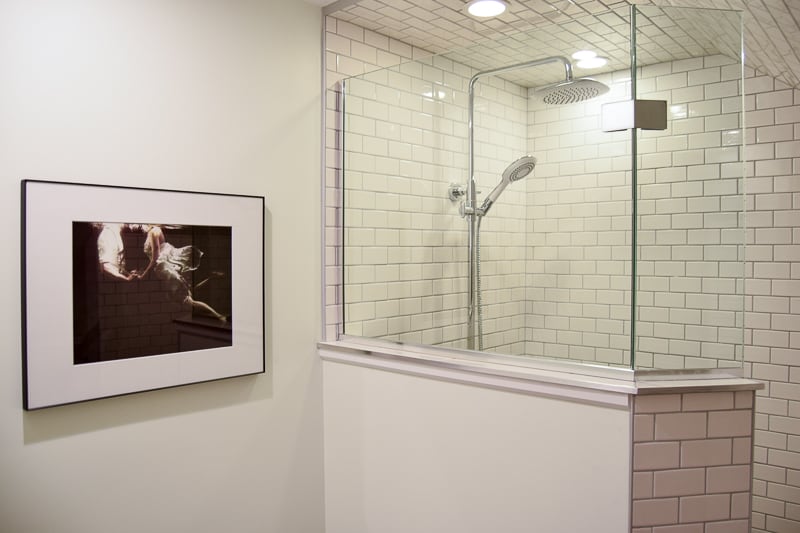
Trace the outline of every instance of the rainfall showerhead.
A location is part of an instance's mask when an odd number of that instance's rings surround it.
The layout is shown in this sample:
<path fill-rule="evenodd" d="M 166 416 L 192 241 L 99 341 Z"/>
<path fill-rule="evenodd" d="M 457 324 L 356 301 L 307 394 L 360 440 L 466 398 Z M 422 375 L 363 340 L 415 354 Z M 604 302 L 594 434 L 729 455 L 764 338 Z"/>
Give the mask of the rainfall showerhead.
<path fill-rule="evenodd" d="M 535 157 L 529 155 L 520 158 L 513 162 L 506 168 L 502 174 L 502 178 L 500 182 L 489 194 L 482 204 L 480 209 L 481 213 L 485 215 L 507 186 L 511 183 L 519 180 L 529 175 L 533 170 L 537 161 Z"/>
<path fill-rule="evenodd" d="M 610 87 L 600 82 L 590 78 L 576 78 L 544 87 L 535 90 L 535 94 L 548 104 L 554 104 L 559 105 L 580 102 L 599 96 L 608 92 Z"/>

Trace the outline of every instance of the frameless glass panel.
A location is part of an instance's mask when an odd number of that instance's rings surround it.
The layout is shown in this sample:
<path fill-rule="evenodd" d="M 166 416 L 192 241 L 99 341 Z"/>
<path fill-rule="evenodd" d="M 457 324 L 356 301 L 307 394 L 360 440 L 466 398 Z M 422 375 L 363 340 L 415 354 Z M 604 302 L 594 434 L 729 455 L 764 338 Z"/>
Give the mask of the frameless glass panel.
<path fill-rule="evenodd" d="M 603 132 L 600 113 L 604 104 L 631 99 L 629 11 L 625 9 L 600 14 L 595 17 L 575 21 L 576 38 L 564 47 L 567 54 L 588 50 L 610 61 L 602 74 L 576 65 L 576 76 L 591 76 L 611 88 L 605 95 L 580 103 L 561 106 L 548 105 L 534 97 L 529 102 L 529 148 L 540 159 L 535 177 L 528 181 L 527 284 L 527 354 L 603 364 L 630 366 L 630 315 L 631 147 L 629 131 Z"/>
<path fill-rule="evenodd" d="M 738 12 L 629 6 L 555 22 L 543 18 L 534 30 L 347 79 L 343 91 L 344 333 L 387 340 L 631 367 L 631 344 L 635 344 L 635 368 L 707 368 L 741 364 L 743 293 L 743 225 L 741 105 L 741 30 Z M 601 116 L 604 104 L 631 100 L 637 98 L 668 101 L 668 122 L 666 131 L 604 131 Z M 577 51 L 587 51 L 608 62 L 596 70 L 570 57 Z M 590 76 L 596 81 L 559 86 L 568 79 Z M 586 100 L 581 96 L 603 85 L 609 90 Z M 551 102 L 573 97 L 578 101 L 559 106 Z"/>
<path fill-rule="evenodd" d="M 628 132 L 604 133 L 599 118 L 603 103 L 630 99 L 628 9 L 574 18 L 566 25 L 542 19 L 536 30 L 346 80 L 344 91 L 344 235 L 345 333 L 398 341 L 477 349 L 506 354 L 563 358 L 607 364 L 629 364 L 630 212 L 630 145 Z M 590 82 L 553 87 L 571 77 L 592 77 L 610 89 L 596 98 L 560 106 L 543 102 L 545 93 L 555 100 L 601 86 Z M 569 56 L 580 50 L 590 50 L 608 62 L 598 69 L 580 66 Z M 530 62 L 531 66 L 476 77 L 470 115 L 470 80 L 478 73 Z M 512 164 L 525 156 L 534 156 L 536 165 L 528 175 Z M 567 58 L 570 67 L 554 56 Z"/>
<path fill-rule="evenodd" d="M 667 130 L 638 132 L 637 189 L 638 209 L 636 368 L 689 369 L 741 366 L 743 335 L 744 220 L 741 13 L 716 10 L 639 6 L 636 15 L 637 93 L 641 99 L 665 100 L 668 105 Z"/>
<path fill-rule="evenodd" d="M 421 62 L 413 62 L 346 80 L 344 91 L 344 235 L 345 334 L 408 342 L 441 345 L 458 345 L 465 338 L 466 288 L 466 228 L 448 197 L 448 183 L 466 183 L 466 113 L 464 87 L 469 68 L 449 64 L 440 57 Z"/>

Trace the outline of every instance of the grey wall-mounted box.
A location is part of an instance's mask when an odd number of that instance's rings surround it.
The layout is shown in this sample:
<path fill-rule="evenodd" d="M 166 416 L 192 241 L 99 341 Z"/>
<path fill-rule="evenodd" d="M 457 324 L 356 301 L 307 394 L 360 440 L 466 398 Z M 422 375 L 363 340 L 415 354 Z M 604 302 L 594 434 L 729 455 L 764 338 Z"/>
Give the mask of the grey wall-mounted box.
<path fill-rule="evenodd" d="M 667 126 L 667 102 L 662 100 L 630 100 L 621 102 L 603 104 L 601 118 L 603 132 L 610 132 L 636 128 L 651 130 L 665 130 Z"/>

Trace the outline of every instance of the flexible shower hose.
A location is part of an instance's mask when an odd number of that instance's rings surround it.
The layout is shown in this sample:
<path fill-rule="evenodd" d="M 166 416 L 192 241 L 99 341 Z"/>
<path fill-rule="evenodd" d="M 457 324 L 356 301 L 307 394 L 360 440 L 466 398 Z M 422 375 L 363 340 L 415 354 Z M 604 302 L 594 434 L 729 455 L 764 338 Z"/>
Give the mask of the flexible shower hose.
<path fill-rule="evenodd" d="M 480 252 L 481 248 L 480 243 L 480 227 L 482 219 L 480 215 L 477 220 L 477 224 L 475 238 L 475 257 L 476 279 L 476 300 L 478 348 L 479 352 L 483 350 L 482 313 L 482 302 L 480 256 Z"/>

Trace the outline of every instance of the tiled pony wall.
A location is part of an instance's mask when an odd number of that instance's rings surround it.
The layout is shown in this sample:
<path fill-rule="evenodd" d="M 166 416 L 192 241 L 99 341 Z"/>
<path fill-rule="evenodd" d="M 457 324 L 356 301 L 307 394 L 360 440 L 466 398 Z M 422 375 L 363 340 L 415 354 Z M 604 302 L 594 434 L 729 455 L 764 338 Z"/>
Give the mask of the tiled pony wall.
<path fill-rule="evenodd" d="M 485 348 L 511 353 L 546 354 L 610 363 L 627 363 L 629 299 L 630 142 L 625 133 L 606 134 L 608 144 L 580 143 L 575 132 L 599 135 L 596 118 L 570 107 L 540 109 L 521 87 L 494 79 L 484 84 L 476 106 L 476 170 L 480 190 L 487 195 L 508 163 L 529 150 L 539 159 L 534 175 L 509 187 L 482 225 Z M 399 67 L 369 80 L 374 86 L 355 87 L 348 112 L 363 108 L 362 120 L 349 125 L 354 138 L 344 140 L 365 155 L 348 174 L 348 227 L 362 225 L 348 237 L 349 271 L 347 333 L 461 347 L 466 330 L 466 228 L 455 203 L 446 198 L 450 182 L 466 184 L 465 82 L 473 72 L 457 64 L 428 59 L 414 67 Z M 670 130 L 640 135 L 640 316 L 637 366 L 678 367 L 725 366 L 733 360 L 739 333 L 741 290 L 738 271 L 741 163 L 735 162 L 743 139 L 739 122 L 738 65 L 719 55 L 644 68 L 639 96 L 669 100 Z M 753 531 L 788 532 L 800 528 L 800 326 L 795 318 L 800 309 L 800 170 L 800 92 L 745 68 L 747 211 L 745 373 L 766 382 L 756 401 Z M 342 331 L 340 124 L 342 120 L 336 89 L 338 80 L 428 56 L 424 51 L 351 24 L 327 18 L 326 242 L 326 337 L 333 341 Z M 392 105 L 369 107 L 373 92 L 392 90 Z M 614 86 L 612 96 L 627 82 L 622 74 L 599 77 Z M 591 112 L 601 102 L 582 105 Z"/>

